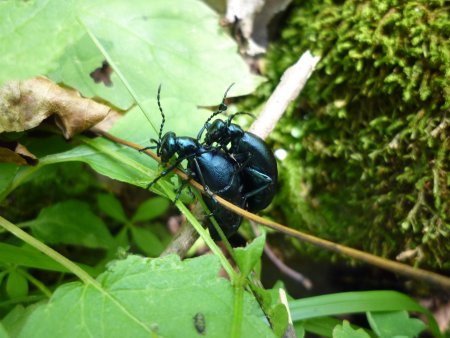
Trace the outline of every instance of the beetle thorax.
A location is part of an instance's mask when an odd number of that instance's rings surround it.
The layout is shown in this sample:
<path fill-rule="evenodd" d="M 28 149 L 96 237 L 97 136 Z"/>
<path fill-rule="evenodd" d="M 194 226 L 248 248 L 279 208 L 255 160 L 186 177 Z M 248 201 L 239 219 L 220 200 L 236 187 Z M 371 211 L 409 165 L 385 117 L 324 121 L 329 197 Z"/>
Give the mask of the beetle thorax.
<path fill-rule="evenodd" d="M 197 141 L 196 139 L 189 137 L 178 137 L 177 140 L 177 151 L 179 156 L 185 156 L 194 154 L 198 152 L 200 147 L 200 145 Z"/>
<path fill-rule="evenodd" d="M 206 136 L 205 137 L 205 143 L 209 145 L 213 144 L 215 142 L 221 143 L 221 141 L 224 137 L 226 138 L 227 127 L 225 122 L 219 119 L 218 119 L 214 121 L 213 121 L 209 127 L 208 127 Z"/>

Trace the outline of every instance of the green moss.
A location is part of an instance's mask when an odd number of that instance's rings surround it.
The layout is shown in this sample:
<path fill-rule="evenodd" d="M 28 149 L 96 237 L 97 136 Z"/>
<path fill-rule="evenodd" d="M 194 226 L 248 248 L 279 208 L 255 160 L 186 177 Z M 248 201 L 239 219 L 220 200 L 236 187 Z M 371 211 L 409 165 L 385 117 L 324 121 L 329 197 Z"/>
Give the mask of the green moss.
<path fill-rule="evenodd" d="M 268 53 L 267 68 L 270 81 L 261 88 L 259 102 L 263 101 L 278 81 L 283 71 L 308 49 L 323 57 L 298 101 L 291 109 L 273 136 L 273 140 L 290 151 L 288 159 L 281 164 L 282 199 L 288 198 L 278 205 L 284 210 L 290 226 L 297 226 L 319 236 L 391 258 L 405 250 L 418 248 L 421 254 L 415 257 L 413 263 L 434 268 L 450 268 L 449 254 L 450 216 L 449 150 L 450 146 L 450 31 L 449 8 L 441 1 L 347 1 L 297 1 L 279 41 Z"/>

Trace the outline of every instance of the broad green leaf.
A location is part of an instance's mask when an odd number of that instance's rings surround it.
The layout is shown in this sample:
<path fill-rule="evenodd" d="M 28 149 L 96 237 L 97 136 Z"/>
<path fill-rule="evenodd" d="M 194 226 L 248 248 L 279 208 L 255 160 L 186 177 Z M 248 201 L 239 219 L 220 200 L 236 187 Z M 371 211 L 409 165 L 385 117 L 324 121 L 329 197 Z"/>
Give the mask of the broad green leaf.
<path fill-rule="evenodd" d="M 406 337 L 410 338 L 418 336 L 420 332 L 424 330 L 426 326 L 421 320 L 414 318 L 410 318 L 406 311 L 396 311 L 392 312 L 371 312 L 367 313 L 367 318 L 371 327 L 376 333 L 381 338 L 402 337 Z"/>
<path fill-rule="evenodd" d="M 175 256 L 153 259 L 146 259 L 136 256 L 129 256 L 128 258 L 110 265 L 109 270 L 98 277 L 99 287 L 77 283 L 70 283 L 58 288 L 49 301 L 36 307 L 23 325 L 18 328 L 8 326 L 8 332 L 19 331 L 16 337 L 85 337 L 89 336 L 102 337 L 131 337 L 135 338 L 156 336 L 171 337 L 199 337 L 194 321 L 197 315 L 201 314 L 204 320 L 204 335 L 214 337 L 230 337 L 234 291 L 229 281 L 217 276 L 221 265 L 215 256 L 205 256 L 181 262 L 179 258 Z M 244 315 L 241 325 L 242 337 L 274 337 L 257 304 L 250 294 L 244 293 Z"/>
<path fill-rule="evenodd" d="M 162 83 L 166 89 L 164 97 L 175 97 L 192 103 L 194 107 L 198 105 L 216 105 L 229 84 L 236 82 L 235 92 L 242 94 L 252 91 L 260 79 L 249 74 L 248 67 L 237 53 L 236 44 L 220 27 L 218 15 L 200 0 L 172 0 L 169 7 L 164 0 L 147 1 L 143 0 L 134 1 L 132 6 L 120 0 L 102 0 L 104 1 L 87 2 L 80 17 L 83 22 L 99 41 L 120 69 L 140 98 L 144 98 L 156 92 L 157 86 Z"/>
<path fill-rule="evenodd" d="M 91 248 L 107 248 L 112 245 L 113 239 L 106 226 L 101 219 L 92 212 L 88 204 L 75 200 L 71 200 L 54 205 L 43 209 L 35 220 L 27 222 L 27 225 L 31 226 L 34 235 L 39 238 L 50 244 L 68 244 L 79 245 Z"/>
<path fill-rule="evenodd" d="M 138 125 L 139 135 L 145 134 L 145 140 L 128 130 L 124 133 L 116 132 L 116 135 L 139 143 L 157 137 L 161 118 L 156 100 L 157 87 L 162 84 L 161 104 L 166 116 L 164 132 L 171 130 L 180 135 L 195 136 L 210 113 L 197 107 L 217 105 L 221 102 L 225 89 L 233 82 L 237 82 L 230 95 L 241 95 L 251 92 L 261 80 L 251 75 L 247 66 L 236 52 L 236 44 L 218 25 L 218 16 L 200 0 L 173 0 L 170 7 L 164 0 L 156 0 L 149 2 L 144 0 L 134 1 L 133 6 L 117 1 L 98 1 L 87 6 L 80 18 L 113 67 L 124 76 L 137 101 L 149 116 L 151 123 L 145 122 Z"/>
<path fill-rule="evenodd" d="M 99 97 L 123 109 L 127 109 L 134 100 L 118 78 L 119 71 L 123 75 L 140 102 L 159 121 L 160 116 L 155 101 L 157 85 L 163 84 L 163 97 L 165 101 L 165 109 L 173 115 L 189 116 L 189 125 L 177 119 L 177 132 L 185 134 L 189 130 L 192 135 L 198 130 L 208 113 L 198 111 L 197 106 L 209 106 L 218 104 L 230 83 L 237 82 L 230 95 L 243 95 L 252 91 L 261 82 L 261 78 L 251 75 L 248 67 L 237 52 L 237 45 L 219 25 L 219 16 L 199 0 L 173 0 L 170 6 L 163 0 L 144 1 L 140 0 L 134 1 L 132 7 L 120 0 L 75 1 L 39 0 L 34 2 L 22 2 L 8 1 L 0 3 L 0 83 L 8 79 L 24 78 L 35 75 L 48 75 L 56 81 L 60 81 L 79 90 L 86 96 Z M 100 66 L 105 57 L 111 61 L 116 69 L 111 75 L 113 86 L 108 88 L 101 84 L 95 84 L 89 73 Z M 153 102 L 150 107 L 144 101 Z M 157 122 L 152 130 L 158 130 Z"/>
<path fill-rule="evenodd" d="M 333 338 L 370 338 L 370 336 L 362 329 L 358 329 L 356 330 L 351 327 L 348 321 L 344 320 L 342 324 L 343 325 L 338 325 L 334 328 L 333 333 Z"/>
<path fill-rule="evenodd" d="M 22 79 L 38 75 L 42 75 L 57 67 L 57 59 L 64 52 L 67 42 L 81 32 L 80 27 L 76 20 L 76 2 L 70 0 L 66 1 L 52 0 L 38 0 L 34 1 L 0 1 L 0 84 L 7 80 L 16 79 Z"/>
<path fill-rule="evenodd" d="M 131 228 L 131 232 L 134 240 L 137 246 L 146 254 L 151 257 L 155 257 L 159 256 L 164 249 L 164 247 L 161 241 L 150 229 L 133 226 Z"/>
<path fill-rule="evenodd" d="M 59 67 L 48 75 L 49 78 L 58 83 L 63 83 L 78 90 L 85 97 L 99 97 L 106 101 L 123 110 L 129 109 L 134 102 L 133 99 L 122 82 L 118 77 L 116 72 L 112 72 L 110 76 L 111 86 L 106 86 L 103 82 L 95 83 L 91 75 L 95 70 L 101 67 L 105 58 L 100 52 L 88 34 L 84 32 L 82 37 L 76 40 L 71 39 L 59 61 Z"/>
<path fill-rule="evenodd" d="M 139 207 L 135 214 L 133 215 L 132 220 L 134 222 L 145 221 L 157 218 L 165 213 L 170 205 L 170 201 L 168 199 L 160 197 L 156 197 L 147 200 L 142 203 Z"/>
<path fill-rule="evenodd" d="M 6 291 L 10 299 L 11 298 L 12 299 L 24 297 L 28 294 L 28 282 L 26 278 L 15 270 L 13 270 L 8 276 L 6 286 Z"/>
<path fill-rule="evenodd" d="M 84 26 L 77 26 L 72 19 L 65 21 L 66 26 L 60 23 L 61 14 L 50 7 L 55 1 L 37 1 L 36 8 L 40 9 L 39 15 L 33 16 L 34 6 L 23 5 L 20 12 L 39 33 L 49 30 L 48 22 L 61 24 L 60 30 L 69 32 L 64 37 L 64 54 L 58 60 L 58 71 L 51 73 L 54 79 L 75 87 L 87 95 L 93 95 L 109 100 L 121 107 L 129 106 L 130 94 L 121 84 L 117 76 L 123 74 L 137 100 L 150 116 L 151 124 L 145 118 L 142 111 L 137 107 L 123 119 L 119 121 L 112 131 L 117 136 L 148 146 L 150 138 L 156 138 L 161 118 L 156 100 L 156 87 L 162 83 L 161 103 L 166 115 L 165 131 L 174 131 L 179 135 L 195 136 L 202 125 L 211 112 L 197 106 L 219 105 L 225 90 L 231 82 L 236 82 L 229 95 L 241 95 L 251 92 L 262 79 L 250 74 L 248 67 L 237 53 L 237 46 L 218 24 L 219 18 L 209 7 L 197 0 L 173 0 L 170 7 L 162 0 L 147 1 L 141 0 L 133 2 L 133 7 L 119 0 L 109 1 L 102 0 L 78 2 L 77 6 L 67 3 L 67 8 L 75 16 L 79 17 Z M 155 177 L 156 162 L 137 151 L 102 140 L 93 140 L 90 147 L 83 145 L 63 153 L 50 155 L 41 158 L 41 165 L 71 161 L 84 161 L 100 173 L 117 180 L 144 187 Z M 104 88 L 102 84 L 94 84 L 89 75 L 93 67 L 106 57 L 116 68 L 112 75 L 113 88 Z M 35 168 L 22 168 L 20 177 L 26 179 Z M 41 74 L 49 72 L 49 67 L 42 67 Z M 46 18 L 46 23 L 40 22 L 40 15 Z M 95 39 L 88 41 L 87 32 Z M 66 5 L 58 2 L 55 8 Z M 55 56 L 50 53 L 48 57 L 53 60 Z M 8 9 L 15 6 L 8 2 Z M 103 56 L 97 46 L 102 47 Z M 39 63 L 29 63 L 38 67 Z M 14 33 L 7 31 L 5 36 Z"/>
<path fill-rule="evenodd" d="M 97 202 L 99 207 L 105 214 L 118 221 L 123 223 L 127 222 L 127 218 L 120 202 L 114 195 L 110 194 L 97 194 Z"/>
<path fill-rule="evenodd" d="M 250 244 L 249 244 L 244 248 L 237 248 L 233 251 L 235 251 L 236 260 L 242 275 L 244 278 L 249 275 L 252 270 L 260 259 L 264 248 L 265 242 L 265 234 L 264 234 L 254 239 Z"/>

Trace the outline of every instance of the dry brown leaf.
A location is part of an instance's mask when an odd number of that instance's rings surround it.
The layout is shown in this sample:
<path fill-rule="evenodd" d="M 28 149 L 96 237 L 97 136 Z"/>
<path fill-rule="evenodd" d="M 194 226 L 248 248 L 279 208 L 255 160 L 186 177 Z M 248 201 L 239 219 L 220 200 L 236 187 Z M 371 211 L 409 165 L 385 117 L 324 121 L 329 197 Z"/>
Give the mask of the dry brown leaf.
<path fill-rule="evenodd" d="M 240 41 L 241 51 L 248 55 L 253 56 L 265 53 L 268 43 L 268 26 L 275 15 L 285 10 L 292 0 L 228 0 L 225 18 L 225 22 L 238 26 L 233 29 L 239 32 Z"/>
<path fill-rule="evenodd" d="M 19 165 L 37 165 L 38 160 L 27 148 L 19 143 L 15 142 L 0 142 L 0 162 L 9 163 L 13 163 Z"/>
<path fill-rule="evenodd" d="M 74 135 L 92 127 L 104 119 L 111 110 L 108 106 L 98 103 L 90 99 L 81 97 L 77 91 L 61 87 L 44 77 L 37 77 L 28 80 L 18 81 L 11 81 L 0 87 L 0 132 L 17 132 L 27 130 L 36 127 L 45 119 L 54 115 L 56 123 L 62 131 L 65 138 L 68 139 Z"/>

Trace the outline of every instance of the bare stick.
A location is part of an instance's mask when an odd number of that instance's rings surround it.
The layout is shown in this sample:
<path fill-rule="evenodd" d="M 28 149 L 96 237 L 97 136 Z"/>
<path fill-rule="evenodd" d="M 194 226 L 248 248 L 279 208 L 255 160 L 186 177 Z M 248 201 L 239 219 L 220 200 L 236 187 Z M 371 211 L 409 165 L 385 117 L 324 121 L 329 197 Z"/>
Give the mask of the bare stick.
<path fill-rule="evenodd" d="M 166 256 L 172 254 L 176 254 L 182 258 L 184 258 L 186 254 L 195 242 L 198 239 L 199 235 L 191 224 L 185 219 L 181 227 L 168 247 L 162 252 L 160 256 Z M 200 220 L 204 213 L 200 203 L 196 203 L 192 211 L 192 212 L 195 217 Z"/>
<path fill-rule="evenodd" d="M 310 290 L 313 286 L 311 280 L 299 272 L 293 269 L 287 265 L 280 259 L 277 256 L 267 241 L 266 242 L 264 248 L 264 252 L 267 256 L 280 271 L 297 282 L 302 284 L 306 289 Z M 256 236 L 260 236 L 260 232 L 255 222 L 249 221 Z"/>
<path fill-rule="evenodd" d="M 267 102 L 262 112 L 249 129 L 249 131 L 257 135 L 263 139 L 267 137 L 274 128 L 279 120 L 286 110 L 290 102 L 296 99 L 314 70 L 320 58 L 312 55 L 310 51 L 306 51 L 295 64 L 287 69 L 284 73 L 278 85 Z"/>

